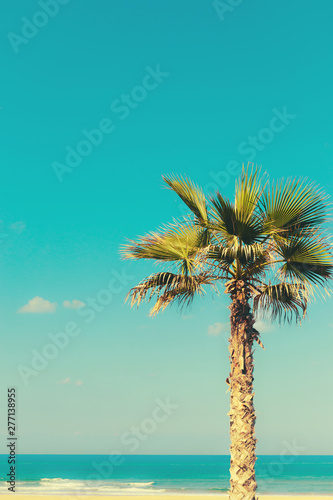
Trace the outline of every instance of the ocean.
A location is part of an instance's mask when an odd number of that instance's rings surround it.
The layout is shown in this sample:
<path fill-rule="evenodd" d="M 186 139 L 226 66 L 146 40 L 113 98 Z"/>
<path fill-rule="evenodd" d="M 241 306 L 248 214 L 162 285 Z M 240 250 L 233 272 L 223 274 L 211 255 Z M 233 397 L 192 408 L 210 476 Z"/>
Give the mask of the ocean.
<path fill-rule="evenodd" d="M 147 495 L 151 494 L 202 493 L 207 494 L 226 493 L 229 486 L 229 456 L 137 455 L 110 456 L 106 455 L 18 455 L 16 466 L 16 492 L 24 494 L 85 495 L 83 494 L 106 495 Z M 257 466 L 258 494 L 333 494 L 333 456 L 273 456 L 266 455 L 258 457 Z M 9 470 L 8 455 L 0 455 L 0 494 L 9 493 L 6 475 Z"/>

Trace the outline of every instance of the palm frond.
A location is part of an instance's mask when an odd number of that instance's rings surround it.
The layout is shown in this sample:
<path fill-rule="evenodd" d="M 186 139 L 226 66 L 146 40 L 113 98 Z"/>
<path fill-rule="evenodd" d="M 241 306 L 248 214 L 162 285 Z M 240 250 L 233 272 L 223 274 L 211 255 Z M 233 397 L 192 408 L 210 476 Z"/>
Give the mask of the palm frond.
<path fill-rule="evenodd" d="M 203 293 L 203 285 L 210 285 L 214 286 L 214 283 L 217 278 L 206 273 L 202 273 L 194 276 L 190 276 L 181 274 L 176 274 L 168 272 L 164 272 L 154 274 L 145 279 L 138 285 L 132 288 L 127 296 L 126 300 L 131 296 L 131 306 L 135 305 L 139 306 L 141 302 L 146 299 L 149 301 L 154 297 L 157 299 L 155 304 L 151 311 L 152 316 L 163 310 L 170 304 L 175 301 L 181 305 L 189 304 L 193 299 L 195 295 Z"/>
<path fill-rule="evenodd" d="M 215 237 L 219 238 L 227 245 L 237 245 L 239 241 L 247 245 L 250 245 L 262 239 L 263 235 L 263 228 L 262 219 L 258 214 L 250 216 L 249 214 L 245 217 L 245 208 L 243 213 L 241 210 L 237 211 L 235 205 L 227 199 L 224 199 L 220 193 L 217 193 L 211 200 L 212 205 L 211 220 L 208 227 L 214 232 Z"/>
<path fill-rule="evenodd" d="M 220 237 L 225 243 L 230 245 L 237 240 L 236 218 L 234 205 L 230 201 L 229 199 L 224 199 L 220 193 L 216 193 L 215 197 L 211 198 L 212 207 L 211 220 L 209 226 L 210 229 L 214 231 L 216 237 Z"/>
<path fill-rule="evenodd" d="M 253 257 L 243 264 L 243 278 L 250 281 L 261 276 L 264 277 L 270 270 L 274 263 L 273 255 L 269 246 L 266 246 L 258 244 L 257 251 L 253 255 Z"/>
<path fill-rule="evenodd" d="M 208 246 L 207 249 L 206 258 L 214 260 L 219 261 L 223 263 L 231 265 L 237 258 L 242 265 L 248 265 L 256 260 L 266 251 L 264 247 L 261 244 L 255 243 L 251 245 L 232 245 L 224 247 L 225 246 L 212 245 Z"/>
<path fill-rule="evenodd" d="M 306 184 L 305 180 L 299 179 L 287 180 L 286 183 L 282 180 L 273 184 L 272 186 L 263 196 L 262 208 L 266 215 L 265 227 L 268 232 L 275 233 L 282 235 L 295 234 L 307 230 L 311 230 L 318 227 L 326 221 L 328 216 L 328 208 L 327 197 L 312 183 Z"/>
<path fill-rule="evenodd" d="M 205 230 L 192 223 L 188 224 L 174 224 L 167 226 L 163 233 L 151 233 L 141 238 L 138 242 L 132 241 L 122 247 L 121 252 L 125 259 L 151 259 L 161 261 L 179 261 L 181 266 L 188 269 L 186 270 L 191 273 L 196 255 L 205 245 L 205 238 L 204 234 Z"/>
<path fill-rule="evenodd" d="M 294 236 L 288 239 L 280 239 L 276 242 L 276 246 L 278 254 L 285 259 L 285 262 L 278 272 L 280 276 L 306 283 L 318 284 L 323 285 L 325 282 L 333 277 L 333 259 L 330 246 L 325 240 L 325 238 L 320 238 L 315 232 L 313 237 L 307 237 L 302 234 L 299 236 Z"/>
<path fill-rule="evenodd" d="M 238 221 L 248 223 L 252 220 L 253 216 L 258 210 L 260 199 L 264 189 L 261 185 L 261 181 L 259 177 L 260 172 L 260 168 L 250 168 L 251 163 L 248 163 L 246 169 L 243 164 L 241 178 L 236 182 L 235 197 L 235 213 Z"/>
<path fill-rule="evenodd" d="M 270 310 L 271 318 L 290 321 L 294 316 L 298 322 L 306 311 L 309 299 L 320 286 L 328 294 L 327 281 L 333 278 L 333 263 L 332 248 L 323 232 L 319 235 L 319 227 L 327 221 L 328 205 L 326 196 L 313 184 L 300 180 L 279 181 L 266 189 L 266 182 L 260 183 L 259 170 L 246 167 L 236 185 L 235 203 L 233 203 L 218 192 L 210 199 L 208 207 L 203 191 L 186 177 L 173 176 L 163 177 L 166 183 L 183 201 L 192 212 L 188 218 L 165 227 L 124 245 L 121 251 L 126 259 L 149 259 L 172 264 L 172 270 L 151 275 L 130 291 L 132 305 L 139 305 L 142 300 L 156 298 L 151 315 L 164 310 L 169 304 L 176 303 L 182 306 L 190 303 L 195 295 L 203 293 L 205 285 L 215 286 L 216 281 L 242 282 L 252 297 L 255 312 Z"/>
<path fill-rule="evenodd" d="M 309 297 L 306 287 L 289 283 L 281 283 L 273 285 L 269 284 L 262 287 L 259 292 L 255 295 L 253 302 L 253 312 L 269 312 L 271 316 L 272 321 L 277 320 L 280 322 L 288 321 L 289 323 L 294 317 L 298 323 L 305 316 Z"/>
<path fill-rule="evenodd" d="M 194 214 L 199 222 L 207 223 L 208 218 L 205 195 L 200 187 L 194 184 L 191 180 L 186 177 L 179 176 L 173 175 L 168 176 L 163 176 L 162 178 L 166 183 L 182 200 Z"/>

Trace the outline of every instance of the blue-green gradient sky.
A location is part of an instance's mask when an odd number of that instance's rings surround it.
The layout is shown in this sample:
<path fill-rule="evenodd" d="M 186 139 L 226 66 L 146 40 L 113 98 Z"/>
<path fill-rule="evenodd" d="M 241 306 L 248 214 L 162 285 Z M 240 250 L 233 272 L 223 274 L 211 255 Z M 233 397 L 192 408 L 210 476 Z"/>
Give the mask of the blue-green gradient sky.
<path fill-rule="evenodd" d="M 332 2 L 244 0 L 223 15 L 210 0 L 144 1 L 62 0 L 62 5 L 48 4 L 49 18 L 35 0 L 5 2 L 0 21 L 2 57 L 0 131 L 1 151 L 1 285 L 0 318 L 1 323 L 0 404 L 4 424 L 7 386 L 17 386 L 20 453 L 130 453 L 120 437 L 152 415 L 157 400 L 168 398 L 180 407 L 140 443 L 135 453 L 229 453 L 228 398 L 225 381 L 229 371 L 226 341 L 228 314 L 226 295 L 213 299 L 210 294 L 181 315 L 175 308 L 154 319 L 148 317 L 149 306 L 133 311 L 123 302 L 128 289 L 152 270 L 150 264 L 121 262 L 119 245 L 183 214 L 176 197 L 162 186 L 161 175 L 169 173 L 187 174 L 208 191 L 218 188 L 226 195 L 233 193 L 236 165 L 252 160 L 274 177 L 306 175 L 332 193 L 333 138 L 332 70 Z M 333 404 L 331 395 L 333 332 L 330 301 L 316 303 L 309 311 L 310 320 L 299 327 L 261 325 L 266 350 L 256 349 L 255 379 L 258 453 L 278 454 L 295 441 L 307 455 L 332 453 L 331 419 Z M 17 367 L 31 367 L 33 349 L 41 353 L 52 335 L 71 327 L 73 321 L 81 331 L 46 366 L 23 382 Z M 62 302 L 76 300 L 92 304 L 99 310 L 80 317 L 75 309 L 65 308 Z M 36 296 L 45 300 L 39 305 L 54 312 L 24 314 L 16 312 Z M 80 142 L 88 132 L 101 125 L 105 132 L 94 135 L 95 147 Z M 67 147 L 87 154 L 82 158 L 67 158 L 78 165 L 66 164 Z"/>

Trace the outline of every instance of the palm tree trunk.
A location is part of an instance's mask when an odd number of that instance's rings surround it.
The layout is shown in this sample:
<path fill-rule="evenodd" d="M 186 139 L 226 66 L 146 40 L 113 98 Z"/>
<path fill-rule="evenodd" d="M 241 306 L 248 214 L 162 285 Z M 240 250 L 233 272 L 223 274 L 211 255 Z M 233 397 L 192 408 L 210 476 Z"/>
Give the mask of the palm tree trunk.
<path fill-rule="evenodd" d="M 256 442 L 254 428 L 256 418 L 253 403 L 253 340 L 256 332 L 253 328 L 254 321 L 248 301 L 250 293 L 244 282 L 239 280 L 228 284 L 227 291 L 232 298 L 231 311 L 231 335 L 229 341 L 230 363 L 231 361 L 230 386 L 231 395 L 230 400 L 231 408 L 229 413 L 230 419 L 230 436 L 231 440 L 230 451 L 231 455 L 230 478 L 230 490 L 229 495 L 231 500 L 254 500 L 257 487 L 255 476 L 255 467 L 256 457 L 255 452 Z"/>

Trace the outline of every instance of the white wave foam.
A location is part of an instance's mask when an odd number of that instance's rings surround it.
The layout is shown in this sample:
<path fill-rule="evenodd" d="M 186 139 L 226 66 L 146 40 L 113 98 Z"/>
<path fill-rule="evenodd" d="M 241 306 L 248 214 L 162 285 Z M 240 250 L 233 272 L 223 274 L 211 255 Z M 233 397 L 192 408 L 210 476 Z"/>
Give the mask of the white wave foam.
<path fill-rule="evenodd" d="M 43 478 L 39 481 L 30 482 L 26 481 L 16 481 L 16 491 L 21 494 L 40 495 L 74 495 L 88 495 L 93 494 L 97 496 L 116 495 L 135 495 L 142 494 L 146 495 L 166 493 L 164 489 L 153 489 L 154 482 L 126 482 L 101 480 L 97 481 L 87 479 L 87 481 L 81 480 L 73 480 L 58 478 Z M 0 494 L 7 493 L 7 487 L 5 492 L 0 491 Z"/>

